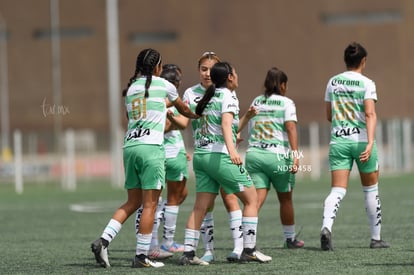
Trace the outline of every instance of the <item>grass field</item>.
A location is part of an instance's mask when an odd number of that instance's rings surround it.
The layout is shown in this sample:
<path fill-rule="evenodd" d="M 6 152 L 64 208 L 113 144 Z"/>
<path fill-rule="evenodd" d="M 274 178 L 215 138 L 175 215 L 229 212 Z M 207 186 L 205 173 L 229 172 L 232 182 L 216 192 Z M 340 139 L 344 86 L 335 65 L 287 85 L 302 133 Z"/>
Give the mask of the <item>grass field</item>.
<path fill-rule="evenodd" d="M 319 233 L 321 225 L 322 207 L 323 201 L 329 190 L 329 179 L 313 182 L 302 179 L 298 180 L 294 195 L 297 229 L 302 228 L 300 238 L 305 241 L 305 248 L 300 250 L 290 250 L 282 249 L 282 234 L 279 219 L 278 204 L 272 192 L 259 216 L 258 246 L 264 253 L 273 256 L 273 261 L 268 264 L 231 264 L 226 262 L 225 258 L 232 248 L 228 226 L 227 215 L 222 205 L 221 199 L 217 198 L 215 213 L 215 230 L 216 262 L 208 267 L 176 265 L 179 254 L 166 261 L 166 267 L 159 269 L 134 269 L 130 267 L 135 250 L 135 240 L 133 218 L 127 221 L 118 237 L 110 245 L 110 270 L 97 267 L 90 249 L 90 243 L 98 237 L 114 211 L 126 199 L 126 191 L 113 188 L 106 182 L 93 182 L 79 183 L 77 192 L 63 192 L 57 184 L 26 184 L 23 195 L 17 195 L 12 185 L 4 184 L 0 185 L 0 274 L 96 274 L 100 273 L 123 274 L 196 274 L 296 274 L 414 274 L 414 240 L 412 231 L 414 227 L 414 186 L 413 182 L 414 174 L 397 177 L 381 177 L 380 190 L 383 209 L 383 238 L 391 244 L 391 249 L 369 250 L 369 229 L 364 207 L 363 195 L 359 182 L 352 180 L 347 195 L 343 201 L 333 229 L 334 252 L 324 252 L 320 250 Z M 185 223 L 194 202 L 193 182 L 189 181 L 190 194 L 181 209 L 178 223 L 176 240 L 182 243 Z M 199 243 L 199 254 L 201 254 L 202 242 Z"/>

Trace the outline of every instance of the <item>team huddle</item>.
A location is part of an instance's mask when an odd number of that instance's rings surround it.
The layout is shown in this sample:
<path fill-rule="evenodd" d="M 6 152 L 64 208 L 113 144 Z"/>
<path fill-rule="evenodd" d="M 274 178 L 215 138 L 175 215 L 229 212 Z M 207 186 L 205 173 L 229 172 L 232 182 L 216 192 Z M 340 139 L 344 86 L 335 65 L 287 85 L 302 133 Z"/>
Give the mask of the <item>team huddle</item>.
<path fill-rule="evenodd" d="M 269 69 L 265 77 L 263 94 L 256 97 L 242 116 L 236 91 L 238 87 L 238 76 L 236 70 L 230 63 L 222 61 L 214 52 L 205 52 L 197 62 L 201 82 L 185 90 L 182 100 L 176 91 L 180 86 L 182 74 L 180 67 L 171 63 L 163 65 L 160 53 L 153 49 L 145 49 L 138 54 L 135 71 L 123 93 L 127 113 L 128 127 L 124 140 L 123 155 L 125 175 L 125 188 L 128 194 L 128 200 L 116 210 L 100 237 L 90 245 L 96 261 L 101 267 L 109 267 L 108 246 L 120 231 L 123 224 L 132 214 L 136 213 L 136 253 L 132 263 L 133 268 L 155 268 L 164 266 L 162 260 L 171 257 L 175 253 L 182 253 L 177 264 L 207 266 L 215 260 L 214 249 L 214 223 L 213 212 L 215 199 L 220 193 L 228 214 L 234 249 L 226 256 L 229 262 L 255 262 L 264 263 L 272 261 L 272 257 L 260 252 L 256 247 L 258 220 L 259 212 L 272 186 L 276 191 L 280 206 L 280 217 L 284 239 L 284 247 L 288 249 L 302 248 L 304 244 L 296 235 L 292 194 L 299 165 L 296 106 L 286 95 L 288 91 L 288 77 L 283 71 L 275 67 Z M 332 133 L 329 156 L 332 184 L 330 193 L 325 200 L 321 233 L 321 250 L 332 250 L 332 226 L 341 201 L 345 195 L 350 171 L 354 161 L 357 163 L 365 196 L 366 207 L 371 230 L 371 248 L 385 248 L 390 246 L 381 239 L 381 207 L 378 192 L 378 160 L 374 135 L 376 122 L 375 105 L 377 98 L 374 82 L 362 75 L 367 53 L 359 43 L 352 43 L 346 48 L 344 57 L 347 71 L 332 78 L 328 84 L 325 96 L 327 117 L 332 123 Z M 196 185 L 196 195 L 193 209 L 187 221 L 183 244 L 176 243 L 174 239 L 179 208 L 187 196 L 186 182 L 189 174 L 186 163 L 192 159 Z M 191 157 L 186 151 L 180 130 L 184 129 L 191 123 L 194 142 L 194 153 Z M 248 147 L 244 161 L 237 150 L 241 131 L 248 127 Z M 204 255 L 197 258 L 196 253 L 200 237 L 204 244 Z M 163 224 L 162 242 L 158 240 L 159 224 Z M 161 191 L 166 188 L 166 200 L 161 199 Z"/>

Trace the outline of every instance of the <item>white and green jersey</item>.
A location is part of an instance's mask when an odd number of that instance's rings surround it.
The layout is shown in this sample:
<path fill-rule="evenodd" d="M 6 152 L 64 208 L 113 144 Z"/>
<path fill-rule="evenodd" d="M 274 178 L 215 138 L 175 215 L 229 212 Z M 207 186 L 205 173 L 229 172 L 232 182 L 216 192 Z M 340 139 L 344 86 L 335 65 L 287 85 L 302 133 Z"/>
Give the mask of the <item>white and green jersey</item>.
<path fill-rule="evenodd" d="M 267 98 L 263 95 L 256 97 L 250 106 L 254 106 L 258 110 L 258 114 L 254 117 L 250 119 L 248 129 L 249 133 L 248 146 L 248 151 L 263 150 L 279 154 L 288 154 L 290 146 L 284 122 L 291 121 L 297 122 L 296 109 L 294 102 L 290 99 L 284 96 L 272 94 L 271 96 Z"/>
<path fill-rule="evenodd" d="M 164 143 L 166 155 L 166 158 L 175 158 L 181 152 L 186 153 L 183 138 L 180 130 L 173 130 L 164 134 Z M 173 107 L 167 108 L 172 111 L 174 115 L 179 115 L 179 113 L 175 107 Z"/>
<path fill-rule="evenodd" d="M 128 115 L 128 129 L 124 138 L 124 147 L 140 144 L 154 144 L 161 145 L 164 141 L 164 132 L 167 108 L 166 107 L 166 97 L 172 102 L 178 98 L 178 94 L 174 85 L 162 78 L 156 76 L 152 76 L 152 81 L 148 92 L 149 96 L 145 99 L 145 87 L 146 77 L 144 76 L 136 80 L 128 89 L 125 99 L 126 108 Z"/>
<path fill-rule="evenodd" d="M 197 128 L 193 128 L 195 140 L 195 152 L 218 152 L 228 154 L 228 151 L 224 141 L 224 137 L 222 131 L 222 113 L 233 113 L 234 117 L 232 125 L 233 138 L 234 144 L 236 141 L 236 137 L 239 121 L 239 102 L 235 91 L 231 91 L 226 88 L 218 88 L 205 109 L 201 118 L 199 118 L 199 124 Z"/>
<path fill-rule="evenodd" d="M 375 83 L 368 78 L 357 72 L 350 71 L 346 71 L 331 78 L 327 85 L 325 96 L 325 101 L 331 103 L 332 116 L 331 133 L 331 144 L 339 143 L 358 142 L 368 142 L 367 135 L 364 100 L 371 99 L 377 102 L 377 96 Z"/>
<path fill-rule="evenodd" d="M 189 107 L 192 112 L 195 113 L 195 110 L 198 103 L 204 95 L 206 90 L 200 83 L 189 88 L 185 91 L 183 96 L 183 100 Z M 197 131 L 200 127 L 200 120 L 198 119 L 191 120 L 194 141 L 196 141 L 197 140 L 196 135 Z M 194 144 L 195 149 L 196 148 L 196 144 Z"/>

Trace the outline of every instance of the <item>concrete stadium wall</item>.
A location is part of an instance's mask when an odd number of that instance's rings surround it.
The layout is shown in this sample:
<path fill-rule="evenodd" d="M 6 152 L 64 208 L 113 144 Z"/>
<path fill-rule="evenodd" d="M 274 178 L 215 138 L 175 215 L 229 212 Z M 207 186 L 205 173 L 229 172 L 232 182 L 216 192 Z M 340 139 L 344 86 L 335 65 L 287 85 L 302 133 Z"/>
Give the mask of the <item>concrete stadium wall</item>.
<path fill-rule="evenodd" d="M 262 92 L 262 87 L 266 71 L 274 65 L 282 69 L 289 75 L 289 96 L 297 103 L 299 123 L 306 124 L 313 121 L 324 121 L 324 90 L 329 76 L 345 70 L 342 57 L 345 46 L 352 41 L 358 41 L 368 49 L 367 76 L 375 80 L 379 96 L 377 110 L 379 119 L 414 116 L 411 106 L 414 96 L 409 89 L 410 78 L 414 73 L 412 51 L 414 44 L 414 1 L 406 0 L 338 0 L 334 1 L 326 0 L 263 0 L 259 1 L 237 0 L 221 1 L 165 0 L 153 1 L 119 0 L 119 28 L 121 63 L 121 82 L 119 97 L 133 72 L 137 53 L 144 48 L 153 47 L 161 52 L 164 63 L 177 63 L 184 71 L 182 90 L 198 82 L 197 60 L 204 51 L 214 51 L 223 59 L 233 64 L 238 72 L 240 85 L 238 91 L 242 113 L 247 107 L 253 98 Z M 54 116 L 61 116 L 63 128 L 91 128 L 101 132 L 109 129 L 109 119 L 105 0 L 60 0 L 61 59 L 62 106 L 53 106 L 52 70 L 50 28 L 50 0 L 0 0 L 0 15 L 7 28 L 10 123 L 11 130 L 18 128 L 24 131 L 52 131 Z"/>

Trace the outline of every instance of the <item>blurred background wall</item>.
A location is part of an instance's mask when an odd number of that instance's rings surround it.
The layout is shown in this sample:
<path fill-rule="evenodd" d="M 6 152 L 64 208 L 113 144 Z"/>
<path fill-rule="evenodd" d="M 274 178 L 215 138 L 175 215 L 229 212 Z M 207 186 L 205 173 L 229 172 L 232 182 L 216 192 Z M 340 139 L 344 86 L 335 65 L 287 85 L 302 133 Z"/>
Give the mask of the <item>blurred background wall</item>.
<path fill-rule="evenodd" d="M 121 0 L 117 2 L 119 20 L 120 84 L 118 96 L 134 72 L 136 56 L 140 50 L 151 46 L 161 52 L 164 63 L 177 63 L 184 73 L 181 92 L 198 82 L 197 60 L 204 51 L 213 51 L 236 67 L 239 75 L 238 93 L 242 112 L 246 110 L 252 99 L 261 93 L 265 74 L 270 67 L 276 66 L 287 72 L 289 79 L 289 95 L 296 103 L 303 145 L 309 145 L 308 127 L 317 122 L 320 144 L 328 144 L 329 131 L 324 112 L 324 91 L 329 77 L 344 70 L 343 51 L 349 42 L 358 41 L 368 49 L 368 62 L 365 74 L 376 82 L 379 99 L 377 105 L 378 119 L 383 122 L 384 143 L 388 143 L 391 135 L 400 135 L 405 127 L 412 132 L 414 94 L 410 90 L 410 79 L 414 74 L 413 54 L 414 44 L 414 1 L 408 0 L 294 0 L 262 0 L 258 1 L 238 0 L 158 0 L 154 1 Z M 13 143 L 11 136 L 14 130 L 19 129 L 23 137 L 23 151 L 30 154 L 51 154 L 62 145 L 54 138 L 58 122 L 58 131 L 75 130 L 77 147 L 81 151 L 109 151 L 110 141 L 110 118 L 108 88 L 107 25 L 107 0 L 0 0 L 0 42 L 2 46 L 2 83 L 2 97 L 3 119 L 6 103 L 9 128 L 10 147 Z M 407 126 L 393 128 L 387 124 L 395 119 L 408 119 Z M 120 125 L 124 128 L 126 124 L 122 102 L 120 98 Z M 59 49 L 57 60 L 52 45 L 57 36 Z M 191 132 L 185 130 L 186 140 L 191 143 Z M 53 28 L 53 17 L 58 24 L 56 29 Z M 58 91 L 61 100 L 54 101 Z"/>

